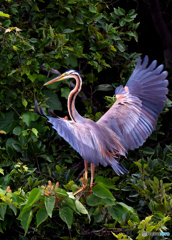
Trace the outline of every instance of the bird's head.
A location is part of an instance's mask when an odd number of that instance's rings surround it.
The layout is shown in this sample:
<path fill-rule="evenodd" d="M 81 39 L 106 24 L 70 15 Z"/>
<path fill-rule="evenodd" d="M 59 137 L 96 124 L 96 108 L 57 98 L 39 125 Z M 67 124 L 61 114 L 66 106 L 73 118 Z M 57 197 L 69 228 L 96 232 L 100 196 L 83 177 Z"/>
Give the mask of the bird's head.
<path fill-rule="evenodd" d="M 79 73 L 78 72 L 74 70 L 67 70 L 66 72 L 55 78 L 51 80 L 44 84 L 44 86 L 47 85 L 52 84 L 52 83 L 67 79 L 75 77 L 73 76 Z"/>

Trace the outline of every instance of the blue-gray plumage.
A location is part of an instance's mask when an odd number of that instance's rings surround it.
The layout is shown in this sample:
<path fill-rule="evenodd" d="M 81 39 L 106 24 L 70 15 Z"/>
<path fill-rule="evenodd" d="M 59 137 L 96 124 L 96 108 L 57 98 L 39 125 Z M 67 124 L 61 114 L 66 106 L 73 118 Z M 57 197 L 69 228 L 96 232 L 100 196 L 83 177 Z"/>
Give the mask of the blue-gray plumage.
<path fill-rule="evenodd" d="M 148 62 L 148 57 L 146 56 L 142 62 L 140 57 L 136 66 L 125 87 L 121 86 L 118 87 L 115 92 L 117 99 L 111 108 L 96 122 L 81 116 L 75 108 L 75 98 L 81 89 L 82 81 L 80 74 L 74 70 L 69 70 L 60 76 L 43 85 L 47 85 L 64 79 L 75 78 L 76 82 L 76 86 L 71 92 L 68 98 L 68 108 L 69 114 L 72 120 L 68 120 L 58 117 L 46 116 L 42 108 L 39 109 L 36 101 L 35 106 L 37 113 L 47 117 L 48 121 L 52 124 L 54 129 L 82 156 L 85 161 L 86 175 L 87 177 L 88 163 L 92 163 L 93 172 L 91 182 L 93 182 L 94 168 L 100 164 L 104 166 L 110 165 L 118 175 L 129 173 L 118 161 L 119 155 L 126 156 L 128 150 L 137 148 L 142 145 L 155 128 L 159 114 L 161 113 L 165 105 L 166 99 L 168 81 L 166 80 L 167 72 L 163 70 L 163 65 L 156 67 L 158 61 L 153 61 L 147 68 Z"/>

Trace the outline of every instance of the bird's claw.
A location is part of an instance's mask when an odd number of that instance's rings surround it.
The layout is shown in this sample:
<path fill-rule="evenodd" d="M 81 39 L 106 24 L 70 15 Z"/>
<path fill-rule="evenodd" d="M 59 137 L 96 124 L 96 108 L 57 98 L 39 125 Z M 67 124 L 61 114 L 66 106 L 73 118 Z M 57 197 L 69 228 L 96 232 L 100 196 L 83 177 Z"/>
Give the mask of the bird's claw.
<path fill-rule="evenodd" d="M 82 182 L 82 187 L 77 191 L 72 195 L 75 195 L 81 192 L 87 188 L 87 184 L 88 180 L 86 174 L 84 173 L 82 178 L 80 178 L 81 184 Z"/>

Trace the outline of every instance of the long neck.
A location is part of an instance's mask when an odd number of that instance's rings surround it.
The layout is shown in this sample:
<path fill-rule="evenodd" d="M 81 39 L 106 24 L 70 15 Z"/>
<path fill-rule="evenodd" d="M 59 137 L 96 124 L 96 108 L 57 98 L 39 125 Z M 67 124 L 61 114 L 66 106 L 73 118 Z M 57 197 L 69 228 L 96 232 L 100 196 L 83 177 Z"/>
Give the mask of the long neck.
<path fill-rule="evenodd" d="M 70 93 L 68 99 L 68 111 L 70 116 L 73 121 L 78 122 L 82 122 L 82 118 L 83 119 L 79 113 L 77 111 L 75 107 L 75 99 L 79 92 L 80 92 L 82 85 L 82 81 L 81 77 L 79 73 L 75 73 L 75 75 L 73 75 L 73 79 L 74 77 L 76 81 L 76 85 L 75 87 Z"/>

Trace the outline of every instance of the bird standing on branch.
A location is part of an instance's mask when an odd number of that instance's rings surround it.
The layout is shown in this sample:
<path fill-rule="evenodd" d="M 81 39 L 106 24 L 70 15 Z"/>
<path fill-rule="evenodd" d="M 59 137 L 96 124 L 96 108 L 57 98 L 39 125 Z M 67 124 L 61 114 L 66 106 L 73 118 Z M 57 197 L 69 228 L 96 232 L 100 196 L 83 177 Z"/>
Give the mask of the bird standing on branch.
<path fill-rule="evenodd" d="M 75 107 L 75 100 L 78 93 L 81 91 L 82 81 L 80 74 L 74 70 L 69 70 L 43 85 L 48 85 L 58 81 L 74 78 L 76 81 L 76 86 L 70 93 L 68 99 L 68 109 L 71 120 L 64 119 L 56 116 L 51 112 L 52 117 L 46 116 L 42 107 L 38 108 L 37 100 L 35 103 L 35 108 L 37 113 L 46 117 L 53 127 L 58 133 L 63 138 L 81 155 L 84 160 L 85 166 L 85 178 L 87 179 L 89 163 L 91 164 L 91 176 L 90 187 L 92 187 L 95 170 L 96 167 L 100 164 L 104 166 L 110 165 L 118 175 L 129 173 L 118 161 L 120 155 L 126 157 L 126 153 L 130 148 L 132 150 L 142 145 L 155 128 L 159 114 L 161 113 L 165 105 L 166 99 L 168 80 L 166 80 L 167 72 L 163 70 L 163 64 L 156 67 L 157 61 L 153 61 L 148 67 L 148 57 L 146 56 L 142 62 L 140 57 L 136 66 L 125 87 L 121 86 L 117 87 L 115 92 L 117 100 L 109 110 L 96 122 L 81 116 L 77 111 Z M 86 187 L 86 183 L 80 191 Z"/>

